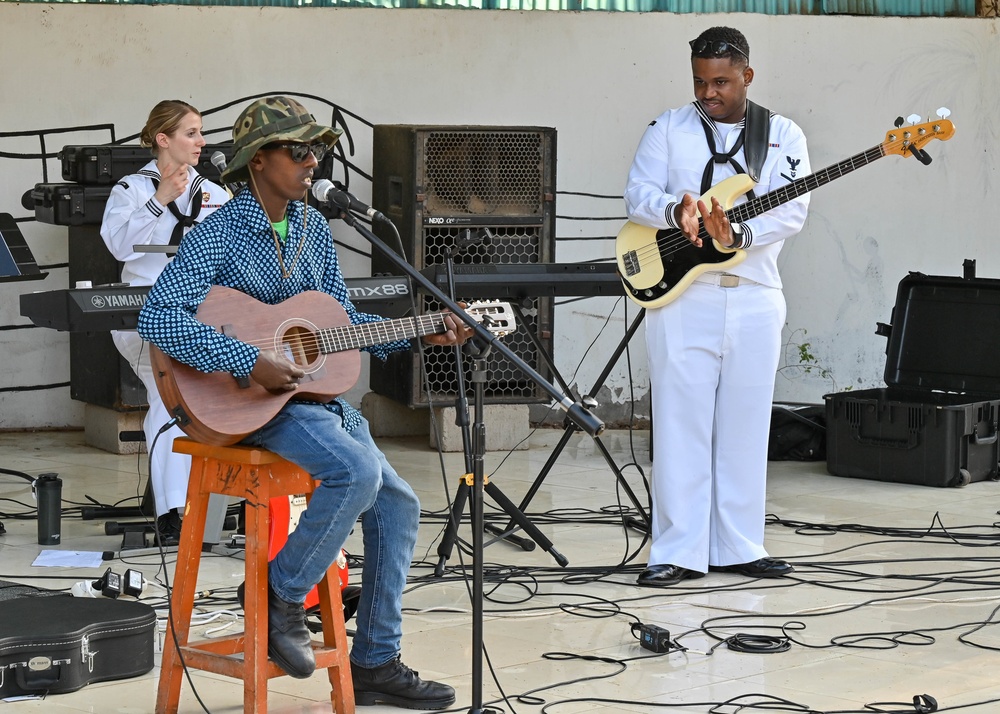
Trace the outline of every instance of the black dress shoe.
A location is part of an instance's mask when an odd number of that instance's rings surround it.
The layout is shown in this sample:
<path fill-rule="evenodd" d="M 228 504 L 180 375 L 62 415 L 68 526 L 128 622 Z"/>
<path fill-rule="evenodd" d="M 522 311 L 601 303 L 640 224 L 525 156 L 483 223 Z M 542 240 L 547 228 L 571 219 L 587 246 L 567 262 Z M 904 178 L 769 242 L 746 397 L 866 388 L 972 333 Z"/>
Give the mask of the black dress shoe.
<path fill-rule="evenodd" d="M 651 587 L 666 587 L 687 579 L 695 579 L 703 577 L 703 573 L 671 564 L 649 565 L 637 578 L 637 585 Z"/>
<path fill-rule="evenodd" d="M 709 570 L 713 572 L 729 572 L 753 578 L 775 578 L 784 576 L 794 571 L 794 567 L 784 561 L 769 557 L 766 557 L 746 563 L 723 566 L 709 566 Z"/>
<path fill-rule="evenodd" d="M 316 668 L 315 658 L 311 644 L 311 636 L 306 624 L 306 614 L 303 604 L 286 602 L 276 595 L 269 585 L 268 590 L 268 655 L 285 672 L 292 677 L 302 679 L 310 677 Z"/>
<path fill-rule="evenodd" d="M 351 670 L 356 705 L 368 706 L 379 704 L 391 705 L 411 709 L 445 709 L 456 701 L 455 690 L 446 684 L 422 680 L 417 673 L 405 665 L 398 656 L 386 664 L 373 668 L 364 668 L 352 663 Z"/>
<path fill-rule="evenodd" d="M 178 509 L 172 509 L 157 518 L 155 526 L 157 542 L 163 547 L 175 546 L 179 544 L 182 524 L 182 519 Z"/>

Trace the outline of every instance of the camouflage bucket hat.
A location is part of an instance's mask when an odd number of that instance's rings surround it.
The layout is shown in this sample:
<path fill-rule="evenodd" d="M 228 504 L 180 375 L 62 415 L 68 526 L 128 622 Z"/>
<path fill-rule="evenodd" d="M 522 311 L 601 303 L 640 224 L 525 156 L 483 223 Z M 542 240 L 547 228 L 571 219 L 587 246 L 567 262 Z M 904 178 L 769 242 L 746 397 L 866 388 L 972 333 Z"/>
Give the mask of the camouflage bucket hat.
<path fill-rule="evenodd" d="M 315 118 L 296 100 L 281 95 L 256 100 L 241 113 L 233 126 L 234 155 L 221 179 L 228 183 L 249 180 L 247 165 L 258 150 L 267 144 L 280 141 L 291 141 L 311 144 L 321 141 L 331 147 L 340 139 L 342 131 L 317 124 Z"/>

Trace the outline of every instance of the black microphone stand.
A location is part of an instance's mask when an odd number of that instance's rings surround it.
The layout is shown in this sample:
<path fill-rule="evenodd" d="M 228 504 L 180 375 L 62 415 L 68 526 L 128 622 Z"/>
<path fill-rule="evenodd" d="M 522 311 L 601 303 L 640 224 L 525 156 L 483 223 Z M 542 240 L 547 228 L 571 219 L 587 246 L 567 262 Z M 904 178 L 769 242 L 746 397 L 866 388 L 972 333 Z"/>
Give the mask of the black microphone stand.
<path fill-rule="evenodd" d="M 460 306 L 388 246 L 348 211 L 340 209 L 335 215 L 352 227 L 397 267 L 471 328 L 482 350 L 493 348 L 502 354 L 553 398 L 581 430 L 593 437 L 599 436 L 604 430 L 603 422 L 587 410 L 584 405 L 563 394 L 496 337 L 470 317 Z M 483 510 L 484 474 L 482 456 L 473 456 L 473 485 L 469 493 L 472 504 L 473 572 L 472 604 L 473 618 L 472 669 L 473 701 L 468 714 L 496 714 L 496 709 L 483 709 L 482 695 L 483 547 L 484 543 Z M 485 428 L 482 422 L 482 408 L 476 408 L 476 425 L 472 431 L 473 453 L 485 453 Z M 485 380 L 484 371 L 480 370 L 472 374 L 475 402 L 481 406 Z"/>
<path fill-rule="evenodd" d="M 536 543 L 552 556 L 561 567 L 568 565 L 568 560 L 554 548 L 553 544 L 499 488 L 485 477 L 482 466 L 485 453 L 485 427 L 482 421 L 485 409 L 483 392 L 488 375 L 485 365 L 491 345 L 482 345 L 474 338 L 466 343 L 465 350 L 472 359 L 471 379 L 474 385 L 474 399 L 476 422 L 474 438 L 470 436 L 468 404 L 461 347 L 455 346 L 457 390 L 455 424 L 461 428 L 466 471 L 457 488 L 447 525 L 437 550 L 439 560 L 434 573 L 439 577 L 444 574 L 445 564 L 457 539 L 458 527 L 467 501 L 471 500 L 474 509 L 482 510 L 482 494 L 477 484 L 496 501 L 509 516 L 512 530 L 515 523 L 528 533 L 532 540 L 521 546 L 525 550 L 533 550 Z M 453 247 L 446 248 L 446 272 L 450 297 L 455 301 L 454 256 L 466 247 L 483 239 L 479 236 L 473 237 L 470 229 L 464 229 L 465 237 Z M 478 522 L 483 523 L 481 512 Z"/>

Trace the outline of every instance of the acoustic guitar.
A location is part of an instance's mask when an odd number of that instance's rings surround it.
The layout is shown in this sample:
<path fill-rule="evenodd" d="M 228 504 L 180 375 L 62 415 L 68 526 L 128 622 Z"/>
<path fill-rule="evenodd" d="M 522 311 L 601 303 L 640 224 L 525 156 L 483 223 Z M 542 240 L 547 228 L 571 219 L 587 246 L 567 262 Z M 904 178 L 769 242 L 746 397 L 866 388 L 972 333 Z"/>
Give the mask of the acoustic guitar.
<path fill-rule="evenodd" d="M 266 305 L 235 289 L 214 285 L 197 311 L 197 319 L 240 341 L 285 355 L 306 373 L 297 390 L 275 394 L 249 378 L 238 379 L 226 372 L 205 373 L 171 358 L 152 344 L 149 353 L 158 390 L 169 413 L 179 418 L 179 426 L 189 437 L 206 444 L 222 446 L 236 443 L 271 420 L 290 399 L 328 402 L 351 388 L 360 376 L 360 348 L 445 332 L 445 312 L 353 325 L 343 307 L 330 295 L 316 291 L 303 292 L 277 305 Z M 516 329 L 513 310 L 508 303 L 483 301 L 472 304 L 464 310 L 491 333 L 500 337 Z"/>
<path fill-rule="evenodd" d="M 700 228 L 702 247 L 698 248 L 678 229 L 656 229 L 628 221 L 617 235 L 615 251 L 619 271 L 627 296 L 643 308 L 661 307 L 673 301 L 701 274 L 708 271 L 725 271 L 743 261 L 747 255 L 744 250 L 725 247 L 711 239 L 704 227 Z M 935 121 L 895 129 L 887 133 L 883 142 L 863 152 L 734 207 L 735 201 L 754 187 L 755 183 L 747 174 L 738 174 L 720 182 L 708 190 L 701 198 L 710 207 L 712 197 L 717 197 L 730 222 L 744 222 L 888 155 L 915 156 L 923 163 L 930 163 L 930 158 L 923 150 L 924 145 L 935 139 L 948 140 L 953 136 L 955 129 L 951 121 L 942 118 Z"/>

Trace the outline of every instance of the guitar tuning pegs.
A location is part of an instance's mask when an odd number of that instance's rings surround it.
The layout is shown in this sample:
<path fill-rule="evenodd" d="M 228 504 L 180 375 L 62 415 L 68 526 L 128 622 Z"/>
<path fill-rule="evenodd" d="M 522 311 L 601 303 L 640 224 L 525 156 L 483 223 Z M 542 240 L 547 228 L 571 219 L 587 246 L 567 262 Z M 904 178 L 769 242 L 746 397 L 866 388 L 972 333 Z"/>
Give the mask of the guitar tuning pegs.
<path fill-rule="evenodd" d="M 907 117 L 907 121 L 911 124 L 915 124 L 919 123 L 921 119 L 920 115 L 912 114 Z"/>
<path fill-rule="evenodd" d="M 901 127 L 905 122 L 904 118 L 900 116 L 898 117 L 897 117 L 893 125 L 897 128 Z"/>
<path fill-rule="evenodd" d="M 950 116 L 951 112 L 947 107 L 942 107 L 937 110 L 936 114 L 939 118 L 944 119 Z"/>

